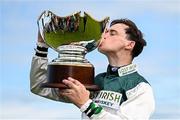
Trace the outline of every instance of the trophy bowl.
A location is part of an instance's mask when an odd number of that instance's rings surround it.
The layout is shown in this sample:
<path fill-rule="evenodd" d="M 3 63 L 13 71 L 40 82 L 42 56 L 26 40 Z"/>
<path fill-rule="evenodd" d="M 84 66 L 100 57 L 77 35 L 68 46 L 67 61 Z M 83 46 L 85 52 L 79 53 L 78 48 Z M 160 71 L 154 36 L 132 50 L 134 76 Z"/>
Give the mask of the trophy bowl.
<path fill-rule="evenodd" d="M 109 16 L 104 19 L 100 21 L 98 21 L 93 18 L 85 12 L 83 16 L 80 15 L 81 12 L 77 12 L 68 16 L 62 17 L 58 16 L 52 12 L 50 11 L 44 11 L 40 16 L 37 21 L 39 30 L 42 37 L 46 44 L 51 48 L 57 52 L 58 52 L 58 57 L 53 60 L 48 64 L 47 73 L 48 78 L 47 82 L 42 84 L 42 87 L 54 88 L 65 89 L 68 87 L 62 83 L 62 80 L 71 77 L 78 80 L 79 81 L 89 90 L 99 90 L 98 86 L 94 84 L 94 67 L 86 58 L 85 60 L 85 55 L 89 52 L 93 51 L 98 45 L 100 37 L 106 26 L 109 21 Z"/>

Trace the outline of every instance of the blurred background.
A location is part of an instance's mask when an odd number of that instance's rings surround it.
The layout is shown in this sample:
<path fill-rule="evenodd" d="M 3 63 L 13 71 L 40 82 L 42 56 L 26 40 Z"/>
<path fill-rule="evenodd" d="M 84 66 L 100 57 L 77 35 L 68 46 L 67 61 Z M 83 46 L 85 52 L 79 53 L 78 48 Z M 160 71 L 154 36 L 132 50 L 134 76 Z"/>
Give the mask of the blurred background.
<path fill-rule="evenodd" d="M 150 83 L 154 91 L 156 103 L 156 109 L 151 119 L 180 119 L 180 41 L 180 0 L 97 0 L 30 0 L 1 0 L 0 3 L 0 76 L 0 119 L 24 119 L 22 120 L 31 119 L 43 119 L 54 120 L 81 119 L 81 111 L 73 105 L 49 100 L 35 95 L 30 92 L 29 75 L 31 64 L 31 60 L 34 54 L 34 48 L 36 47 L 37 33 L 37 19 L 43 10 L 50 10 L 60 16 L 66 16 L 78 11 L 86 11 L 96 19 L 101 20 L 108 15 L 112 20 L 118 18 L 127 18 L 134 21 L 139 28 L 144 34 L 147 44 L 142 54 L 134 60 L 134 63 L 138 64 L 139 71 Z M 86 57 L 95 67 L 96 74 L 106 71 L 106 68 L 108 64 L 106 57 L 96 50 L 86 55 Z M 50 49 L 48 56 L 50 61 L 57 57 L 57 53 Z"/>

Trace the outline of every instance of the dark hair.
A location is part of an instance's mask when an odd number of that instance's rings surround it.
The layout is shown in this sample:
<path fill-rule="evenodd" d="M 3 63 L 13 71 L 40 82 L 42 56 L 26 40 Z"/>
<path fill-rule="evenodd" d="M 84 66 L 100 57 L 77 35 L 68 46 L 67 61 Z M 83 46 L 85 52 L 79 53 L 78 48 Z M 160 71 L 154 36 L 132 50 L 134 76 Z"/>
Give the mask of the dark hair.
<path fill-rule="evenodd" d="M 127 36 L 129 40 L 131 40 L 135 41 L 135 45 L 132 52 L 132 56 L 133 58 L 139 55 L 142 51 L 144 46 L 146 46 L 147 43 L 146 42 L 143 38 L 142 32 L 139 30 L 135 24 L 135 23 L 128 19 L 115 19 L 117 20 L 113 20 L 110 25 L 110 26 L 120 23 L 127 25 L 128 27 L 128 28 L 124 30 L 126 30 L 126 34 L 129 36 Z"/>

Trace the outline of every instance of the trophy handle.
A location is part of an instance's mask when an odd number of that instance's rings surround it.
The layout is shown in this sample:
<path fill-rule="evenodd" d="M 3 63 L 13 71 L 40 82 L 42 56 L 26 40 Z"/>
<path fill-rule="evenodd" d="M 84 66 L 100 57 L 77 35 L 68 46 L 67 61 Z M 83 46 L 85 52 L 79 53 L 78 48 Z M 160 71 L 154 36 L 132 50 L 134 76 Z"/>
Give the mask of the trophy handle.
<path fill-rule="evenodd" d="M 49 48 L 51 48 L 56 51 L 59 52 L 54 48 L 50 46 L 50 45 L 45 42 L 45 40 L 43 30 L 41 30 L 40 28 L 40 24 L 39 23 L 42 18 L 42 23 L 43 29 L 45 28 L 44 23 L 44 19 L 41 17 L 44 15 L 49 16 L 49 14 L 53 14 L 54 13 L 48 10 L 44 10 L 40 15 L 37 20 L 38 30 L 39 31 L 41 36 L 43 40 Z"/>
<path fill-rule="evenodd" d="M 49 13 L 51 11 L 44 10 L 46 11 L 43 11 L 40 15 L 37 20 L 38 30 L 40 33 L 40 34 L 44 41 L 46 41 L 44 39 L 44 35 L 42 31 L 40 30 L 40 26 L 39 22 L 44 14 L 47 12 Z M 42 23 L 43 28 L 44 30 L 44 20 L 42 18 L 43 25 Z"/>

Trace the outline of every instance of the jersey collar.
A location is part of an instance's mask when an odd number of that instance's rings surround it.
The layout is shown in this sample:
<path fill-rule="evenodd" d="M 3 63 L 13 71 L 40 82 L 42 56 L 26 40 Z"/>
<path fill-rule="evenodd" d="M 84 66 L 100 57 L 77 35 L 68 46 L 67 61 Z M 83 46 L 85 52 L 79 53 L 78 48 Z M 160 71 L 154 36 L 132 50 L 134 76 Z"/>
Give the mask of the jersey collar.
<path fill-rule="evenodd" d="M 119 67 L 108 65 L 107 71 L 107 75 L 112 75 L 121 76 L 119 77 L 123 76 L 133 73 L 137 71 L 137 65 L 135 64 L 131 64 L 127 65 Z"/>

